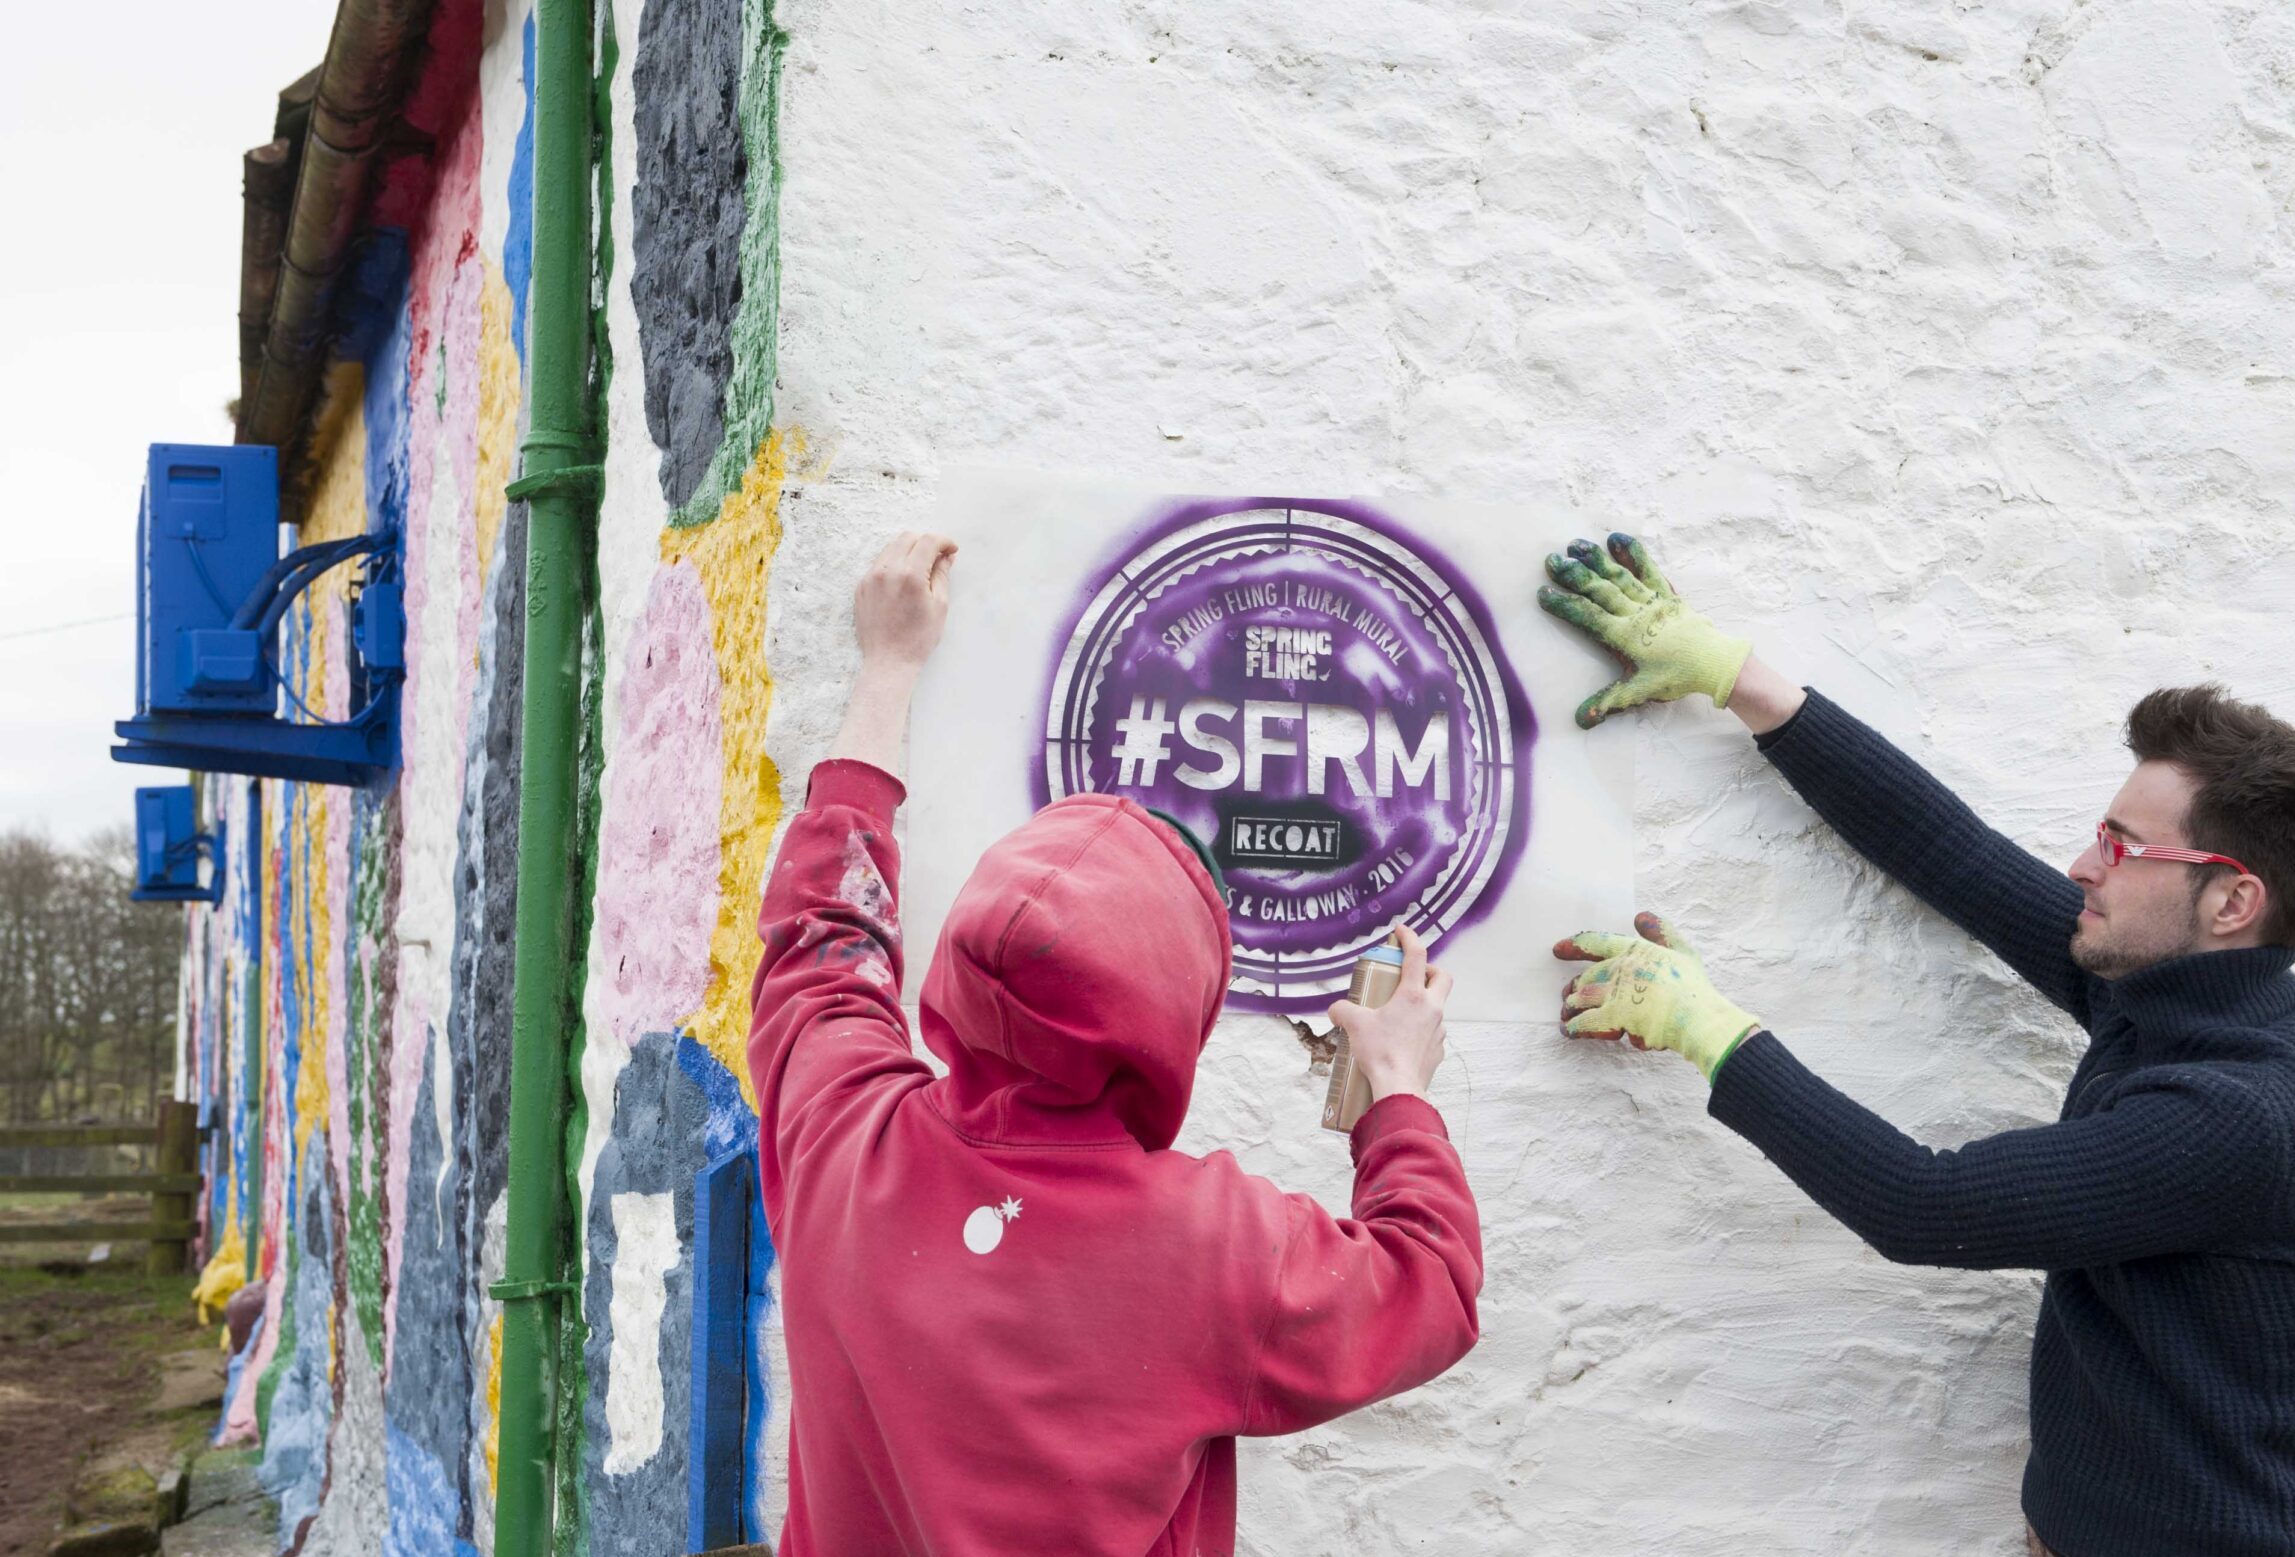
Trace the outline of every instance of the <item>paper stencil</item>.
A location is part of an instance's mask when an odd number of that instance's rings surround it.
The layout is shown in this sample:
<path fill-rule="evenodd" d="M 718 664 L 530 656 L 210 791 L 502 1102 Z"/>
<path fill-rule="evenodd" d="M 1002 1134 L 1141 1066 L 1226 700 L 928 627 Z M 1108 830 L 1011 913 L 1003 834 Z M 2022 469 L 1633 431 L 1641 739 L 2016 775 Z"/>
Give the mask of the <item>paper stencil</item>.
<path fill-rule="evenodd" d="M 1562 935 L 1631 921 L 1630 767 L 1616 731 L 1589 737 L 1572 722 L 1574 705 L 1613 671 L 1537 609 L 1525 562 L 1567 542 L 1570 529 L 1506 510 L 1418 500 L 1168 496 L 1004 473 L 968 473 L 948 480 L 936 523 L 961 544 L 947 636 L 917 697 L 905 869 L 913 993 L 950 902 L 982 850 L 1050 800 L 1085 790 L 1122 794 L 1182 822 L 1209 848 L 1225 876 L 1235 948 L 1232 1008 L 1315 1012 L 1343 993 L 1354 958 L 1399 919 L 1414 925 L 1458 980 L 1450 1010 L 1461 1021 L 1550 1017 L 1562 976 L 1548 949 Z"/>

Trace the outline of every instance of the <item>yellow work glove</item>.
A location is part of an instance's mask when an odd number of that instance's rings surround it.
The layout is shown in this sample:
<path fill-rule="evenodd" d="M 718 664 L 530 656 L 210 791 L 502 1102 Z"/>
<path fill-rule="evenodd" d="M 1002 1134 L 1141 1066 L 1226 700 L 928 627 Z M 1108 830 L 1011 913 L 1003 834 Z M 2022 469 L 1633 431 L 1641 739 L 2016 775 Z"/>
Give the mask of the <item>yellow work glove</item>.
<path fill-rule="evenodd" d="M 1716 707 L 1725 707 L 1751 647 L 1746 640 L 1729 637 L 1679 598 L 1637 538 L 1615 532 L 1609 537 L 1607 554 L 1586 539 L 1571 541 L 1567 555 L 1549 555 L 1545 567 L 1557 586 L 1538 590 L 1541 607 L 1580 628 L 1622 661 L 1628 674 L 1587 699 L 1576 712 L 1577 724 L 1589 730 L 1613 712 L 1645 703 L 1671 701 L 1697 691 L 1710 695 Z"/>
<path fill-rule="evenodd" d="M 1674 1050 L 1697 1065 L 1710 1083 L 1733 1048 L 1762 1024 L 1715 991 L 1698 957 L 1678 932 L 1656 915 L 1645 912 L 1635 916 L 1639 939 L 1611 933 L 1585 932 L 1555 944 L 1557 959 L 1595 963 L 1569 983 L 1563 996 L 1563 1031 L 1572 1038 L 1624 1039 L 1637 1047 Z"/>

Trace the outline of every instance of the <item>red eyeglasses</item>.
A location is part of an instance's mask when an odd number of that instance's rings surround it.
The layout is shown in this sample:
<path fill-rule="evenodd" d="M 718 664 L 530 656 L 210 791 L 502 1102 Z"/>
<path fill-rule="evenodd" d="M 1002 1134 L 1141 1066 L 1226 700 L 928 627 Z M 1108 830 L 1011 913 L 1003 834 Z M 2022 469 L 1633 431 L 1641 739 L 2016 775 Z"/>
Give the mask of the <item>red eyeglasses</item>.
<path fill-rule="evenodd" d="M 2126 842 L 2110 831 L 2107 822 L 2098 822 L 2097 829 L 2099 855 L 2106 867 L 2118 866 L 2128 856 L 2189 864 L 2221 864 L 2230 866 L 2243 875 L 2253 874 L 2243 863 L 2227 855 L 2177 847 L 2137 844 Z"/>

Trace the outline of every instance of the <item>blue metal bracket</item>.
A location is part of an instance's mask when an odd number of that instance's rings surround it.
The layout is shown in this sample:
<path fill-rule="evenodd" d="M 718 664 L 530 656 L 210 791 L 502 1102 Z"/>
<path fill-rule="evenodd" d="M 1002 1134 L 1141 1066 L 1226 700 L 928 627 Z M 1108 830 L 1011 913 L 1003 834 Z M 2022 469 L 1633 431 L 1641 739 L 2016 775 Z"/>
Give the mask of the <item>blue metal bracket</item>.
<path fill-rule="evenodd" d="M 269 448 L 153 445 L 146 477 L 140 531 L 138 716 L 114 726 L 123 741 L 111 754 L 122 762 L 356 786 L 372 782 L 398 766 L 398 701 L 405 671 L 405 614 L 399 534 L 394 528 L 307 546 L 277 556 L 276 456 Z M 351 606 L 350 716 L 336 721 L 314 717 L 280 672 L 276 652 L 281 622 L 297 598 L 328 570 L 364 557 Z M 281 697 L 304 717 L 281 710 Z"/>
<path fill-rule="evenodd" d="M 135 883 L 130 895 L 134 901 L 202 902 L 212 906 L 221 903 L 224 887 L 224 829 L 219 821 L 213 834 L 196 830 L 194 791 L 190 785 L 138 787 L 135 799 Z M 203 854 L 210 864 L 206 883 L 199 881 L 199 860 Z"/>

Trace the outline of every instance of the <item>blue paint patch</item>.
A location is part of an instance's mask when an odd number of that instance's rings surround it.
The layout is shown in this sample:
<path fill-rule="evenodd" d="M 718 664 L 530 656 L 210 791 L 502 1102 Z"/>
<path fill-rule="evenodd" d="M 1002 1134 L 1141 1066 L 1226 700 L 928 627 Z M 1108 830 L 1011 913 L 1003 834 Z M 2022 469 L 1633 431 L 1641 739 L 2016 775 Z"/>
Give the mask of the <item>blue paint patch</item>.
<path fill-rule="evenodd" d="M 457 1540 L 453 1524 L 459 1500 L 439 1460 L 394 1425 L 386 1425 L 385 1456 L 389 1517 L 382 1548 L 383 1557 L 453 1557 L 468 1544 Z"/>
<path fill-rule="evenodd" d="M 773 1403 L 766 1345 L 771 1313 L 771 1274 L 776 1259 L 757 1186 L 758 1118 L 743 1100 L 735 1077 L 689 1034 L 677 1038 L 677 1067 L 698 1087 L 704 1107 L 702 1143 L 709 1164 L 695 1178 L 695 1278 L 688 1490 L 689 1540 L 696 1551 L 743 1541 L 769 1541 L 773 1533 L 767 1460 Z"/>
<path fill-rule="evenodd" d="M 742 1098 L 738 1082 L 731 1072 L 694 1038 L 681 1032 L 677 1039 L 676 1055 L 678 1067 L 701 1091 L 705 1112 L 702 1146 L 703 1155 L 712 1161 L 744 1148 L 753 1148 L 757 1140 L 758 1118 Z"/>
<path fill-rule="evenodd" d="M 395 227 L 377 227 L 364 234 L 335 299 L 334 318 L 339 331 L 334 352 L 338 359 L 370 362 L 404 312 L 411 265 L 406 231 Z"/>
<path fill-rule="evenodd" d="M 303 980 L 312 964 L 308 916 L 298 945 L 293 915 L 281 914 L 278 926 L 282 1039 L 280 1075 L 282 1166 L 285 1181 L 281 1190 L 287 1239 L 293 1240 L 302 1165 L 290 1148 L 297 1135 L 303 992 Z M 307 837 L 298 843 L 295 817 L 303 808 L 302 785 L 289 781 L 282 786 L 285 797 L 280 819 L 280 857 L 282 874 L 290 881 L 313 879 Z M 308 685 L 308 635 L 304 632 L 305 612 L 299 609 L 288 617 L 290 640 L 288 655 L 298 678 Z"/>
<path fill-rule="evenodd" d="M 370 312 L 354 321 L 349 332 L 364 346 L 365 493 L 368 531 L 404 530 L 408 501 L 409 472 L 408 403 L 412 337 L 409 258 L 403 235 L 394 231 L 375 233 L 360 263 L 362 303 Z"/>
<path fill-rule="evenodd" d="M 746 1538 L 755 1543 L 769 1543 L 775 1534 L 767 1462 L 773 1403 L 767 1345 L 772 1303 L 770 1279 L 776 1258 L 752 1166 L 747 1281 L 745 1297 L 746 1339 L 744 1370 L 746 1389 L 742 1493 Z"/>
<path fill-rule="evenodd" d="M 503 248 L 503 268 L 512 303 L 511 337 L 522 366 L 526 360 L 526 315 L 533 256 L 532 207 L 534 172 L 534 127 L 536 59 L 536 25 L 530 10 L 523 25 L 522 44 L 523 118 L 515 140 L 507 190 L 509 217 Z"/>
<path fill-rule="evenodd" d="M 743 1463 L 749 1438 L 746 1419 L 747 1369 L 730 1365 L 748 1346 L 746 1291 L 752 1208 L 757 1201 L 757 1158 L 753 1147 L 716 1157 L 695 1175 L 693 1253 L 694 1275 L 687 1487 L 687 1547 L 702 1552 L 743 1542 Z"/>
<path fill-rule="evenodd" d="M 260 780 L 246 780 L 246 811 L 239 831 L 247 855 L 237 875 L 244 896 L 237 924 L 243 950 L 242 984 L 237 1005 L 239 1065 L 236 1077 L 229 1076 L 229 1063 L 224 1064 L 231 1103 L 230 1141 L 238 1199 L 237 1211 L 246 1254 L 245 1278 L 252 1281 L 257 1273 L 260 1247 L 261 1081 L 263 1070 L 263 970 L 268 950 L 264 934 L 263 856 L 270 842 L 263 832 L 265 814 Z"/>

